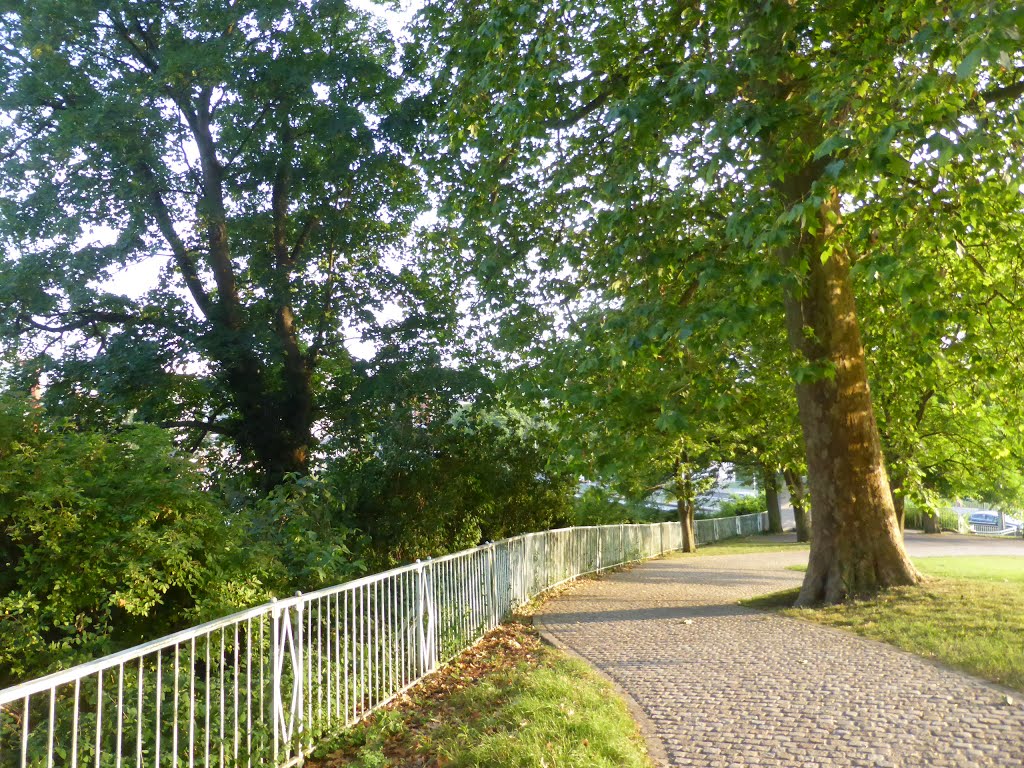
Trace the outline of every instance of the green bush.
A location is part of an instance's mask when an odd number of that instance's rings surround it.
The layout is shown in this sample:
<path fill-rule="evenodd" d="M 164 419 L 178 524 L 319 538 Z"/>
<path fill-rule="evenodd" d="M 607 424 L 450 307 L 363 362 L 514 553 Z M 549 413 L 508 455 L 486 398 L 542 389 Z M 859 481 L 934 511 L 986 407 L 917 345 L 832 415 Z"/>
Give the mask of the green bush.
<path fill-rule="evenodd" d="M 202 488 L 200 478 L 186 457 L 176 452 L 166 432 L 153 426 L 131 426 L 112 434 L 80 431 L 48 423 L 42 410 L 28 400 L 5 396 L 0 401 L 0 593 L 0 684 L 88 658 L 175 628 L 197 615 L 213 581 L 220 581 L 219 592 L 255 596 L 259 587 L 237 566 L 241 554 L 233 531 L 224 524 L 223 511 Z"/>
<path fill-rule="evenodd" d="M 556 441 L 549 426 L 511 410 L 495 411 L 465 408 L 446 419 L 416 423 L 415 415 L 383 425 L 359 451 L 352 451 L 328 471 L 334 488 L 344 502 L 346 523 L 366 533 L 370 542 L 370 560 L 375 570 L 469 547 L 530 531 L 568 525 L 572 518 L 572 491 L 576 482 L 570 474 L 552 465 Z"/>
<path fill-rule="evenodd" d="M 573 499 L 572 514 L 572 525 L 584 526 L 617 524 L 627 522 L 629 517 L 629 512 L 625 504 L 617 499 L 611 497 L 607 491 L 598 487 L 590 487 Z"/>
<path fill-rule="evenodd" d="M 338 503 L 327 486 L 307 478 L 290 480 L 261 500 L 229 509 L 186 454 L 176 449 L 168 432 L 149 424 L 131 425 L 114 432 L 82 430 L 51 422 L 43 409 L 26 399 L 3 394 L 0 405 L 0 686 L 77 663 L 280 596 L 338 583 L 364 572 L 356 552 L 364 540 L 333 519 Z"/>
<path fill-rule="evenodd" d="M 573 500 L 572 524 L 580 526 L 666 522 L 678 520 L 675 511 L 662 509 L 647 503 L 624 500 L 599 487 L 594 486 L 587 489 Z"/>
<path fill-rule="evenodd" d="M 737 516 L 762 513 L 767 510 L 766 498 L 763 491 L 756 496 L 748 496 L 734 495 L 721 503 L 717 514 L 711 516 L 715 517 L 720 517 Z"/>
<path fill-rule="evenodd" d="M 366 538 L 344 523 L 344 506 L 329 483 L 309 477 L 292 476 L 253 504 L 247 512 L 247 537 L 249 541 L 250 568 L 258 566 L 261 580 L 269 592 L 277 596 L 290 594 L 296 590 L 309 591 L 341 583 L 363 574 L 367 570 L 363 557 L 367 543 Z"/>
<path fill-rule="evenodd" d="M 443 422 L 379 432 L 364 452 L 351 451 L 320 479 L 292 477 L 265 496 L 216 489 L 188 454 L 177 449 L 167 431 L 143 423 L 114 430 L 81 429 L 53 420 L 38 404 L 24 397 L 0 396 L 0 686 L 92 658 L 280 596 L 340 583 L 373 569 L 448 552 L 527 531 L 570 524 L 573 478 L 549 467 L 555 439 L 547 427 L 513 413 L 497 414 L 466 410 Z"/>

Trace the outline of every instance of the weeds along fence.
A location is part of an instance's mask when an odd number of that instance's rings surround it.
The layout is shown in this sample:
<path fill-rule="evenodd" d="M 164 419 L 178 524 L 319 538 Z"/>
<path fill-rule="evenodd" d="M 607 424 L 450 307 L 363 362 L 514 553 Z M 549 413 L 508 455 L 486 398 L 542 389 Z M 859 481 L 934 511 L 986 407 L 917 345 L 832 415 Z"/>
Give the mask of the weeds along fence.
<path fill-rule="evenodd" d="M 0 691 L 0 768 L 126 768 L 220 768 L 256 765 L 283 768 L 299 764 L 318 740 L 362 718 L 474 643 L 518 607 L 548 589 L 574 578 L 678 549 L 682 541 L 679 522 L 572 528 L 527 534 L 252 608 L 115 654 Z M 765 530 L 764 514 L 697 522 L 697 539 L 704 543 Z"/>

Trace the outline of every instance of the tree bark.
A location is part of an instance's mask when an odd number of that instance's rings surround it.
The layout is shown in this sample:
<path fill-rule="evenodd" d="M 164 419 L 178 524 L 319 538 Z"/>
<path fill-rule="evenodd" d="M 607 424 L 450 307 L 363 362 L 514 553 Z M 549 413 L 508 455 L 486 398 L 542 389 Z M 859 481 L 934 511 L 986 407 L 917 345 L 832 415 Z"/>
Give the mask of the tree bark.
<path fill-rule="evenodd" d="M 694 509 L 694 505 L 691 499 L 686 499 L 681 495 L 677 497 L 677 511 L 681 525 L 682 535 L 682 551 L 686 553 L 691 553 L 697 551 L 697 544 L 695 538 Z"/>
<path fill-rule="evenodd" d="M 798 542 L 810 542 L 811 520 L 810 511 L 806 503 L 806 497 L 802 478 L 795 470 L 787 468 L 783 473 L 789 491 L 791 504 L 793 508 Z"/>
<path fill-rule="evenodd" d="M 848 254 L 836 242 L 829 242 L 840 214 L 839 191 L 832 189 L 818 210 L 817 235 L 801 237 L 782 249 L 784 267 L 807 269 L 804 279 L 789 283 L 785 296 L 787 329 L 792 348 L 800 354 L 809 369 L 796 386 L 814 513 L 809 566 L 796 604 L 837 603 L 850 595 L 873 592 L 886 587 L 915 584 L 920 580 L 903 547 L 873 411 L 852 286 Z M 809 191 L 818 169 L 794 179 Z M 790 200 L 804 199 L 806 193 L 790 188 Z"/>
<path fill-rule="evenodd" d="M 252 374 L 248 377 L 240 370 L 228 379 L 228 388 L 238 412 L 240 424 L 233 436 L 245 459 L 257 466 L 261 488 L 268 490 L 281 483 L 288 474 L 305 474 L 308 470 L 313 404 L 312 383 L 308 377 L 286 378 L 275 386 L 268 385 L 260 373 Z"/>
<path fill-rule="evenodd" d="M 777 474 L 772 470 L 765 467 L 762 472 L 764 486 L 765 488 L 768 519 L 768 533 L 782 533 L 783 531 Z"/>
<path fill-rule="evenodd" d="M 905 531 L 906 525 L 906 501 L 904 495 L 899 492 L 899 485 L 892 484 L 893 499 L 894 509 L 899 530 L 902 535 Z"/>
<path fill-rule="evenodd" d="M 923 515 L 923 531 L 927 534 L 940 534 L 942 531 L 940 520 L 938 515 L 933 513 L 927 513 Z"/>

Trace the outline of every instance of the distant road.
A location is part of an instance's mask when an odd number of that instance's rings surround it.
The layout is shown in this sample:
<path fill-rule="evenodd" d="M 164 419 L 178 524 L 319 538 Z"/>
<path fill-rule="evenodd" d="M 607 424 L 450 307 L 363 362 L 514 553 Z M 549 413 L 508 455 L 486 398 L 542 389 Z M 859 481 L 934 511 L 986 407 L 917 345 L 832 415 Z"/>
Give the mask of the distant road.
<path fill-rule="evenodd" d="M 909 555 L 913 557 L 927 557 L 1004 555 L 1024 557 L 1024 539 L 987 536 L 972 536 L 947 532 L 940 534 L 926 534 L 920 531 L 907 530 L 903 538 Z M 789 532 L 785 534 L 770 536 L 770 541 L 787 542 L 795 542 L 795 532 Z"/>
<path fill-rule="evenodd" d="M 987 536 L 973 536 L 948 532 L 936 535 L 907 530 L 904 539 L 908 553 L 914 557 L 943 556 L 1007 555 L 1024 556 L 1024 539 Z M 785 531 L 795 530 L 795 521 L 788 491 L 784 488 L 780 490 L 780 501 L 782 524 Z"/>

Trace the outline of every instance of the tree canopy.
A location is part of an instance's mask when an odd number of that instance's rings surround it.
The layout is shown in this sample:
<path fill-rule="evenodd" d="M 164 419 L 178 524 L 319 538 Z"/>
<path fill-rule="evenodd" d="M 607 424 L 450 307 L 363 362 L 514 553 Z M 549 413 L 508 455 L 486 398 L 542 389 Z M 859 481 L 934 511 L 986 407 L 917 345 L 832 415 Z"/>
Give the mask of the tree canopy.
<path fill-rule="evenodd" d="M 48 401 L 116 423 L 126 415 L 187 430 L 195 444 L 212 434 L 261 473 L 268 487 L 289 472 L 306 472 L 319 435 L 345 420 L 347 395 L 375 369 L 353 358 L 350 336 L 379 340 L 387 331 L 379 313 L 390 302 L 402 316 L 391 328 L 396 344 L 443 326 L 447 310 L 434 285 L 402 256 L 412 222 L 426 201 L 408 153 L 418 111 L 395 68 L 397 49 L 381 18 L 341 0 L 208 2 L 55 0 L 41 3 L 3 2 L 0 24 L 2 46 L 0 235 L 4 242 L 0 289 L 4 342 L 18 344 L 24 367 L 33 376 L 46 372 Z M 155 286 L 132 298 L 109 279 L 132 264 L 160 275 Z"/>
<path fill-rule="evenodd" d="M 972 282 L 996 312 L 1015 311 L 999 278 L 1015 257 L 982 211 L 1019 217 L 1021 136 L 1017 108 L 1024 93 L 1020 11 L 997 3 L 861 3 L 675 4 L 581 3 L 571 7 L 540 1 L 472 6 L 433 1 L 419 17 L 420 63 L 445 109 L 435 142 L 434 181 L 448 191 L 446 214 L 470 268 L 512 327 L 526 321 L 557 332 L 563 315 L 595 301 L 626 308 L 660 351 L 694 345 L 706 328 L 732 339 L 757 336 L 765 313 L 784 315 L 815 514 L 811 563 L 800 600 L 809 602 L 917 580 L 900 541 L 869 385 L 869 363 L 909 355 L 914 360 L 958 352 L 957 316 L 970 312 L 975 296 L 955 289 L 940 295 L 954 303 L 943 307 L 931 286 L 970 269 L 964 258 L 982 265 Z M 883 343 L 887 303 L 863 301 L 904 276 L 900 309 L 929 332 L 894 347 Z M 617 296 L 672 295 L 683 316 Z M 884 388 L 893 416 L 915 400 L 911 386 Z M 884 424 L 905 437 L 909 424 L 890 417 Z M 703 367 L 702 376 L 713 381 L 718 369 Z M 1019 366 L 1006 373 L 1019 382 Z"/>

